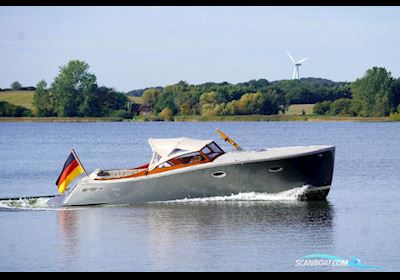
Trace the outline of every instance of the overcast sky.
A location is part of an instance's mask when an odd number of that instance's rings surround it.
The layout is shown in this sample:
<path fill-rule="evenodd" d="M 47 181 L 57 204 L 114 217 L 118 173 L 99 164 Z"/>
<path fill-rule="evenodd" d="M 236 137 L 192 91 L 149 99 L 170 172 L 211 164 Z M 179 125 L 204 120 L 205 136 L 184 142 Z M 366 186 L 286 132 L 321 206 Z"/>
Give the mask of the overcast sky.
<path fill-rule="evenodd" d="M 12 82 L 17 80 L 26 86 L 35 85 L 41 78 L 51 83 L 62 65 L 73 59 L 85 60 L 90 66 L 90 71 L 97 76 L 98 84 L 124 91 L 152 86 L 173 84 L 181 80 L 194 84 L 210 81 L 234 83 L 263 78 L 271 80 L 290 79 L 294 68 L 286 53 L 288 49 L 296 59 L 311 57 L 300 69 L 300 77 L 318 77 L 341 81 L 352 81 L 362 76 L 367 69 L 374 66 L 384 66 L 396 77 L 400 77 L 400 7 L 0 7 L 0 88 L 9 87 Z"/>

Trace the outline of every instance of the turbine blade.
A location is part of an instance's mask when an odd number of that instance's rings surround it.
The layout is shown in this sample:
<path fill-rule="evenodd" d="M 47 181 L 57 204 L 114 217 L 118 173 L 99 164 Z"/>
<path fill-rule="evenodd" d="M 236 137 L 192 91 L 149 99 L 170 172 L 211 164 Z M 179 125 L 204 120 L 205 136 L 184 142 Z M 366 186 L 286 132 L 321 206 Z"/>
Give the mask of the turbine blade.
<path fill-rule="evenodd" d="M 304 62 L 309 59 L 308 57 L 303 59 L 302 59 L 297 62 L 297 63 L 301 63 Z"/>
<path fill-rule="evenodd" d="M 288 50 L 287 53 L 289 57 L 293 63 L 293 64 L 297 64 L 296 63 L 294 59 L 290 53 L 289 52 Z"/>

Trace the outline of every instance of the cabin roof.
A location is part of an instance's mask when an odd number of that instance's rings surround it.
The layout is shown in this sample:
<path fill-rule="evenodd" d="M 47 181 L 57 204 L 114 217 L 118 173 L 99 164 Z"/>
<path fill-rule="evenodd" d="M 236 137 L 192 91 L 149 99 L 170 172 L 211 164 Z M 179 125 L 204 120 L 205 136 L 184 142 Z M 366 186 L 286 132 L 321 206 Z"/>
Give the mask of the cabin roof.
<path fill-rule="evenodd" d="M 196 152 L 200 150 L 205 146 L 213 142 L 213 140 L 203 140 L 193 139 L 185 137 L 175 138 L 158 139 L 150 138 L 148 141 L 153 151 L 153 155 L 149 165 L 149 171 L 153 170 L 156 166 L 178 156 L 193 152 Z"/>

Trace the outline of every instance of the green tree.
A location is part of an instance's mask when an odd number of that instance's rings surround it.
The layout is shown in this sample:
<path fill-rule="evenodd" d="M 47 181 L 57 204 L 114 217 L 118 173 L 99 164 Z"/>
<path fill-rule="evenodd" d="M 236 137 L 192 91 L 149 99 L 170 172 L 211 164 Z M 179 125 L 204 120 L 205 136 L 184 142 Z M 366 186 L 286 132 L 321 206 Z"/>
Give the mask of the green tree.
<path fill-rule="evenodd" d="M 67 65 L 61 67 L 58 75 L 52 84 L 50 90 L 54 96 L 55 106 L 55 111 L 59 117 L 64 117 L 85 116 L 86 114 L 90 114 L 93 112 L 88 112 L 88 105 L 90 102 L 97 87 L 95 75 L 88 72 L 89 66 L 86 62 L 78 60 L 71 60 Z"/>
<path fill-rule="evenodd" d="M 354 112 L 352 110 L 352 100 L 347 98 L 341 98 L 331 102 L 329 112 L 329 114 L 333 115 L 352 116 L 354 115 Z"/>
<path fill-rule="evenodd" d="M 47 85 L 47 83 L 43 80 L 42 80 L 37 83 L 33 98 L 33 104 L 36 110 L 36 115 L 40 117 L 46 117 L 53 116 L 55 115 L 54 108 L 54 99 L 50 91 L 46 89 Z"/>
<path fill-rule="evenodd" d="M 163 109 L 159 114 L 160 117 L 165 120 L 172 120 L 173 114 L 173 112 L 167 107 Z"/>
<path fill-rule="evenodd" d="M 200 89 L 200 87 L 192 85 L 189 85 L 185 82 L 181 81 L 179 84 L 174 86 L 175 87 L 168 86 L 166 89 L 167 92 L 172 92 L 174 99 L 174 103 L 177 109 L 178 114 L 185 115 L 193 115 L 199 113 L 199 107 L 200 97 L 203 92 Z"/>
<path fill-rule="evenodd" d="M 216 116 L 223 115 L 224 113 L 225 103 L 218 104 L 214 104 L 206 103 L 201 107 L 201 115 L 204 116 Z"/>
<path fill-rule="evenodd" d="M 234 101 L 234 105 L 237 113 L 242 115 L 257 114 L 263 114 L 264 112 L 264 107 L 266 99 L 266 98 L 261 92 L 257 92 L 255 93 L 247 93 L 242 96 L 238 101 Z"/>
<path fill-rule="evenodd" d="M 202 115 L 206 116 L 210 116 L 221 115 L 224 109 L 225 103 L 224 103 L 226 99 L 225 98 L 220 92 L 212 91 L 211 92 L 203 93 L 200 97 L 200 104 L 199 102 L 201 116 Z"/>
<path fill-rule="evenodd" d="M 395 79 L 392 86 L 393 96 L 393 107 L 397 109 L 400 104 L 400 78 L 396 78 L 398 79 Z"/>
<path fill-rule="evenodd" d="M 174 101 L 174 93 L 169 91 L 164 91 L 159 97 L 154 107 L 154 111 L 157 113 L 161 112 L 164 108 L 168 107 L 173 113 L 174 116 L 178 111 L 178 109 Z"/>
<path fill-rule="evenodd" d="M 330 107 L 332 103 L 332 101 L 322 101 L 324 102 L 319 102 L 314 105 L 313 109 L 313 113 L 317 115 L 323 115 L 327 114 L 330 110 Z"/>
<path fill-rule="evenodd" d="M 203 93 L 200 97 L 200 107 L 201 107 L 205 104 L 218 104 L 222 103 L 226 101 L 226 98 L 220 92 L 214 91 L 210 91 L 212 92 Z"/>
<path fill-rule="evenodd" d="M 235 101 L 231 101 L 231 102 L 226 103 L 224 109 L 222 111 L 222 115 L 235 115 L 237 114 L 237 110 L 235 106 Z"/>
<path fill-rule="evenodd" d="M 281 91 L 278 87 L 272 86 L 271 86 L 261 91 L 265 99 L 264 100 L 263 109 L 262 113 L 266 115 L 270 115 L 277 114 L 281 111 L 283 113 L 285 113 L 288 108 L 288 105 L 285 97 L 282 90 Z"/>
<path fill-rule="evenodd" d="M 126 108 L 127 110 L 128 97 L 122 93 L 118 92 L 111 88 L 102 86 L 97 88 L 93 94 L 91 94 L 91 98 L 87 98 L 80 106 L 80 109 L 85 116 L 98 117 L 111 116 L 115 116 L 127 118 L 131 118 L 131 114 L 127 114 Z"/>
<path fill-rule="evenodd" d="M 160 89 L 155 88 L 151 88 L 144 91 L 142 96 L 142 100 L 144 104 L 149 104 L 154 107 L 154 106 L 157 102 L 162 92 Z"/>
<path fill-rule="evenodd" d="M 0 117 L 27 117 L 32 116 L 32 112 L 31 110 L 21 106 L 17 106 L 13 104 L 11 104 L 5 101 L 0 101 Z"/>
<path fill-rule="evenodd" d="M 22 87 L 21 83 L 17 82 L 19 81 L 14 81 L 16 82 L 13 82 L 10 86 L 12 90 L 20 90 Z"/>
<path fill-rule="evenodd" d="M 188 91 L 177 96 L 175 96 L 174 100 L 175 104 L 179 107 L 179 113 L 183 115 L 194 115 L 199 113 L 199 103 L 201 92 L 198 91 L 195 87 L 191 87 Z"/>
<path fill-rule="evenodd" d="M 375 105 L 373 109 L 373 115 L 378 116 L 387 116 L 391 113 L 389 112 L 393 112 L 395 110 L 391 110 L 392 105 L 391 107 L 389 100 L 388 95 L 382 95 L 384 96 L 379 96 L 375 98 Z"/>
<path fill-rule="evenodd" d="M 283 92 L 286 99 L 289 104 L 307 104 L 320 102 L 325 101 L 333 101 L 340 98 L 351 98 L 351 92 L 349 83 L 338 82 L 334 82 L 329 80 L 318 78 L 303 78 L 299 80 L 283 80 L 270 83 L 277 87 Z"/>
<path fill-rule="evenodd" d="M 353 99 L 356 105 L 355 108 L 359 110 L 357 113 L 362 116 L 366 117 L 381 116 L 387 116 L 390 111 L 394 110 L 395 95 L 393 90 L 394 80 L 389 72 L 385 68 L 379 67 L 373 67 L 372 69 L 368 69 L 364 76 L 352 83 L 351 88 L 353 96 Z"/>
<path fill-rule="evenodd" d="M 389 116 L 391 120 L 396 121 L 400 121 L 400 105 L 399 105 L 396 112 L 389 113 L 391 114 Z"/>

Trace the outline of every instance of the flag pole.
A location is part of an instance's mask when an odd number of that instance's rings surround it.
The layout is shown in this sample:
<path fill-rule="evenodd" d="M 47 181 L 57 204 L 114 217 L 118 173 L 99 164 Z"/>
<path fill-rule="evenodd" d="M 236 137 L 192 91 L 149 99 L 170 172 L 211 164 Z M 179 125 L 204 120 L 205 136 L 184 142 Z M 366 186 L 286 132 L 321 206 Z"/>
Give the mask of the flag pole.
<path fill-rule="evenodd" d="M 83 169 L 86 176 L 89 177 L 89 176 L 86 170 L 82 164 L 78 156 L 73 148 L 72 147 L 72 152 L 74 156 L 75 157 L 79 164 L 82 168 Z"/>

